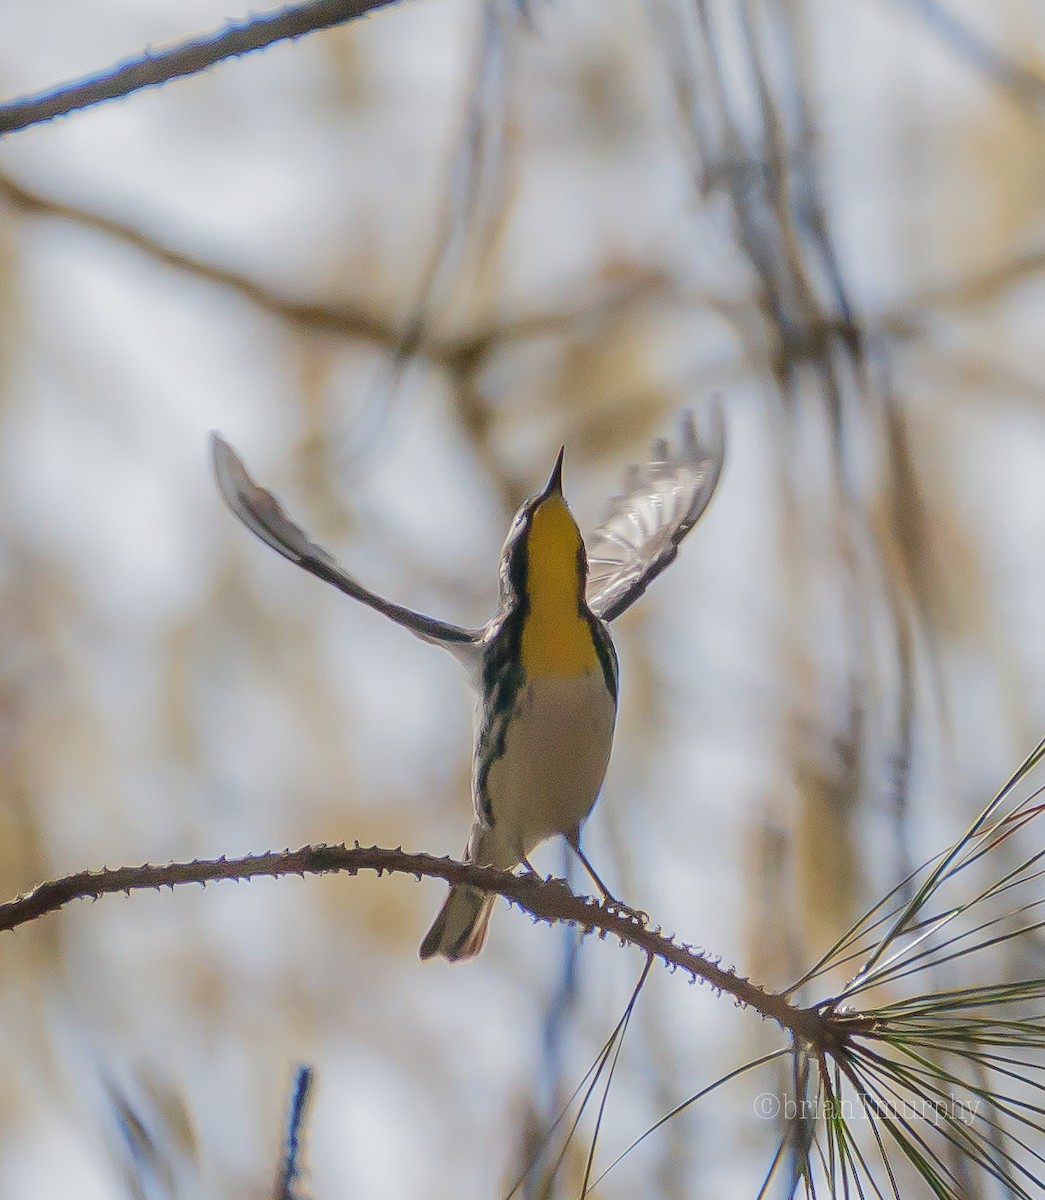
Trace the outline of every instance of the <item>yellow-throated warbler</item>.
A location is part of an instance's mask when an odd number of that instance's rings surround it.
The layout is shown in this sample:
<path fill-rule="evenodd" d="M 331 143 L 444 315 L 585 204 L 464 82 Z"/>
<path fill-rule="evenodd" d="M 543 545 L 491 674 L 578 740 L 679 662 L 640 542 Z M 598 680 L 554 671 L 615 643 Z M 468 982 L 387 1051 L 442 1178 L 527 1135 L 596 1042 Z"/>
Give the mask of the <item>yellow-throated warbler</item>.
<path fill-rule="evenodd" d="M 464 861 L 507 870 L 526 862 L 534 847 L 555 834 L 564 835 L 604 894 L 612 900 L 580 849 L 580 828 L 594 806 L 608 767 L 617 707 L 617 659 L 607 624 L 627 609 L 677 554 L 679 544 L 704 511 L 715 488 L 724 458 L 724 426 L 720 406 L 710 402 L 698 428 L 690 411 L 681 415 L 677 442 L 657 440 L 648 463 L 630 468 L 623 492 L 612 501 L 601 525 L 584 541 L 562 495 L 562 450 L 546 487 L 521 507 L 508 533 L 500 563 L 500 608 L 482 630 L 468 630 L 409 610 L 368 591 L 288 518 L 275 496 L 255 484 L 231 445 L 213 434 L 214 469 L 221 494 L 234 514 L 279 553 L 428 641 L 446 648 L 465 666 L 478 693 L 472 784 L 475 815 Z M 484 944 L 493 897 L 465 886 L 453 888 L 420 948 L 422 959 L 439 954 L 456 961 L 477 954 Z"/>

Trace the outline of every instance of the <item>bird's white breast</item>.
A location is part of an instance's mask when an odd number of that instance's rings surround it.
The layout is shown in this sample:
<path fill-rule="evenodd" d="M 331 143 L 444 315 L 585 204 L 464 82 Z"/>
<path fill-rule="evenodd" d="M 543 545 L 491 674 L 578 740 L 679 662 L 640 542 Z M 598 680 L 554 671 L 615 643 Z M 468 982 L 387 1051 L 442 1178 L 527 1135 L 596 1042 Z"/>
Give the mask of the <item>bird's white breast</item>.
<path fill-rule="evenodd" d="M 555 834 L 574 832 L 589 814 L 603 783 L 610 757 L 616 709 L 601 668 L 586 674 L 567 677 L 548 676 L 531 679 L 519 692 L 506 733 L 503 752 L 490 766 L 485 790 L 493 819 L 493 838 L 502 853 L 517 863 L 542 841 Z"/>

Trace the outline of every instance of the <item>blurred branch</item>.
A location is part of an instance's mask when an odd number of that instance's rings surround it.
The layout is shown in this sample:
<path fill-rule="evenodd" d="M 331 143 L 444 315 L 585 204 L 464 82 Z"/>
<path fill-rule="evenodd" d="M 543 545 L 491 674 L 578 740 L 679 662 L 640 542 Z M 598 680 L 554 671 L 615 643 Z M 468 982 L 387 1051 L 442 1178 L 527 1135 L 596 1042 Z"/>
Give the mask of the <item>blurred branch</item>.
<path fill-rule="evenodd" d="M 400 353 L 404 345 L 440 366 L 456 379 L 473 379 L 497 346 L 566 334 L 579 324 L 596 325 L 617 319 L 631 308 L 673 295 L 673 280 L 659 273 L 641 272 L 609 283 L 602 294 L 580 299 L 575 306 L 524 313 L 506 321 L 481 324 L 462 334 L 439 336 L 426 329 L 418 339 L 410 331 L 363 309 L 297 298 L 239 271 L 224 267 L 163 240 L 159 236 L 98 210 L 41 193 L 0 172 L 0 199 L 27 216 L 66 222 L 129 247 L 164 266 L 228 290 L 271 315 L 314 332 L 360 339 Z M 738 313 L 725 299 L 703 291 L 676 298 L 688 305 L 707 305 L 730 318 Z"/>
<path fill-rule="evenodd" d="M 509 50 L 505 25 L 510 19 L 508 7 L 495 2 L 482 5 L 479 42 L 466 94 L 468 98 L 459 143 L 449 167 L 445 196 L 433 245 L 418 290 L 418 295 L 382 388 L 388 395 L 394 390 L 411 356 L 429 340 L 433 313 L 447 297 L 473 244 L 482 250 L 491 218 L 484 208 L 498 209 L 488 200 L 487 193 L 500 194 L 504 153 L 503 149 Z"/>
<path fill-rule="evenodd" d="M 12 930 L 79 899 L 97 899 L 104 895 L 226 880 L 244 881 L 261 877 L 342 873 L 354 876 L 362 871 L 442 879 L 453 886 L 466 886 L 503 897 L 541 922 L 573 924 L 583 932 L 611 935 L 733 997 L 739 1005 L 753 1008 L 800 1039 L 824 1047 L 838 1046 L 850 1032 L 864 1032 L 858 1017 L 794 1006 L 781 995 L 772 994 L 647 923 L 640 923 L 632 911 L 573 894 L 564 881 L 470 865 L 446 858 L 379 847 L 320 844 L 241 857 L 97 870 L 87 870 L 46 882 L 14 900 L 0 904 L 0 931 Z"/>
<path fill-rule="evenodd" d="M 49 197 L 29 189 L 7 176 L 0 173 L 0 198 L 24 213 L 65 221 L 101 234 L 130 247 L 168 267 L 233 291 L 265 311 L 285 320 L 316 330 L 362 339 L 389 346 L 398 345 L 401 336 L 395 328 L 374 315 L 357 309 L 343 308 L 300 300 L 285 295 L 246 275 L 220 266 L 164 242 L 155 236 L 105 214 Z"/>
<path fill-rule="evenodd" d="M 990 43 L 937 0 L 903 0 L 905 6 L 915 11 L 924 21 L 959 56 L 971 64 L 993 83 L 1001 87 L 1018 101 L 1039 113 L 1045 112 L 1045 79 Z"/>
<path fill-rule="evenodd" d="M 168 1135 L 170 1131 L 150 1128 L 151 1122 L 114 1081 L 106 1079 L 105 1085 L 119 1137 L 121 1165 L 127 1195 L 133 1200 L 148 1200 L 153 1197 L 176 1197 L 182 1193 L 178 1185 L 179 1172 L 176 1163 L 176 1144 Z"/>
<path fill-rule="evenodd" d="M 314 0 L 310 3 L 231 23 L 213 34 L 180 43 L 169 49 L 157 52 L 149 50 L 110 69 L 0 105 L 0 135 L 16 131 L 80 109 L 132 94 L 136 91 L 202 71 L 228 58 L 243 56 L 283 40 L 296 38 L 355 19 L 396 0 Z"/>
<path fill-rule="evenodd" d="M 943 307 L 962 307 L 989 302 L 1007 289 L 1039 274 L 1045 269 L 1045 247 L 1030 248 L 965 279 L 929 288 L 918 295 L 905 309 L 898 319 L 910 325 L 921 309 Z"/>
<path fill-rule="evenodd" d="M 299 1193 L 295 1185 L 301 1174 L 301 1144 L 304 1121 L 314 1078 L 312 1067 L 300 1066 L 296 1073 L 287 1125 L 285 1142 L 273 1192 L 273 1200 L 298 1200 Z"/>

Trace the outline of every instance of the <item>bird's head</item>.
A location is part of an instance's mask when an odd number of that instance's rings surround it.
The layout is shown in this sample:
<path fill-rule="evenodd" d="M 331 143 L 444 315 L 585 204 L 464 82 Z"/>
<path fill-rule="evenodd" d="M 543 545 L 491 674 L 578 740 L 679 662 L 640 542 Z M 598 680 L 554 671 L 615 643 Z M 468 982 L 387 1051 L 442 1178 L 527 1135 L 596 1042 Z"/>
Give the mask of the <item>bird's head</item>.
<path fill-rule="evenodd" d="M 502 599 L 515 600 L 526 598 L 531 606 L 536 603 L 564 603 L 576 608 L 583 602 L 587 575 L 587 561 L 583 538 L 562 494 L 563 447 L 560 451 L 546 486 L 522 506 L 516 515 L 504 546 L 501 564 Z"/>

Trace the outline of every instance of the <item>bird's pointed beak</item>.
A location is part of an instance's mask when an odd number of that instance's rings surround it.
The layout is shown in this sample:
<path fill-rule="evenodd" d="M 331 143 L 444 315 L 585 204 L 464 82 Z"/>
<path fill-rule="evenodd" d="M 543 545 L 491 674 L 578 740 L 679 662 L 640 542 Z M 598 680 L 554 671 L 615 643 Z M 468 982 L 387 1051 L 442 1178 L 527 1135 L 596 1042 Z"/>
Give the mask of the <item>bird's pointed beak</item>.
<path fill-rule="evenodd" d="M 550 496 L 555 494 L 562 495 L 562 469 L 565 446 L 560 449 L 553 469 L 543 493 L 544 496 Z"/>

